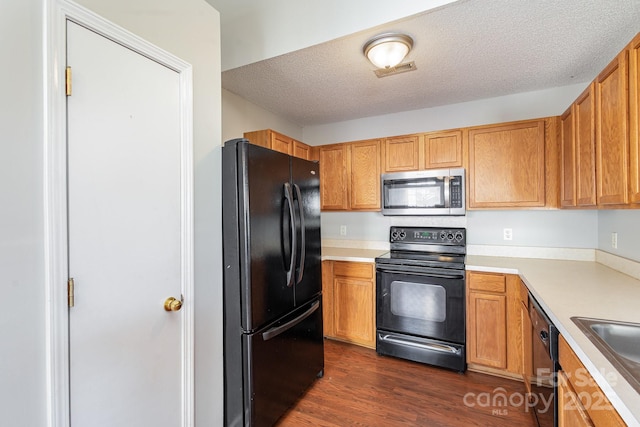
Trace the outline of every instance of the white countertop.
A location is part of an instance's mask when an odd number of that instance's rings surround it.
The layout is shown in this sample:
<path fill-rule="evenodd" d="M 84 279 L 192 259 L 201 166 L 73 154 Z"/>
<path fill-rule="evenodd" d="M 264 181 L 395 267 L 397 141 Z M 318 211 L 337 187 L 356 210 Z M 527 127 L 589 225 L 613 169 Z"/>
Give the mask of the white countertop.
<path fill-rule="evenodd" d="M 469 270 L 518 274 L 577 355 L 624 420 L 630 426 L 640 426 L 640 395 L 616 370 L 613 366 L 574 323 L 570 318 L 576 316 L 599 318 L 640 323 L 640 281 L 597 262 L 481 256 L 467 255 L 465 268 Z"/>
<path fill-rule="evenodd" d="M 361 262 L 375 262 L 375 258 L 380 256 L 389 251 L 385 249 L 352 248 L 344 247 L 328 247 L 322 246 L 322 260 Z"/>

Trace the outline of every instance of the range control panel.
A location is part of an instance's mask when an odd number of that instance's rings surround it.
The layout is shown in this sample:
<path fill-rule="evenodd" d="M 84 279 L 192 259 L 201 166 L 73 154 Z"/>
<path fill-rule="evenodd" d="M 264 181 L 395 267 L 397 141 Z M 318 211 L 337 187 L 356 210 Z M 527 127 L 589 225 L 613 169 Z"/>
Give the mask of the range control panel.
<path fill-rule="evenodd" d="M 425 244 L 444 245 L 466 245 L 466 229 L 462 228 L 417 227 L 402 227 L 392 226 L 390 229 L 390 243 Z"/>

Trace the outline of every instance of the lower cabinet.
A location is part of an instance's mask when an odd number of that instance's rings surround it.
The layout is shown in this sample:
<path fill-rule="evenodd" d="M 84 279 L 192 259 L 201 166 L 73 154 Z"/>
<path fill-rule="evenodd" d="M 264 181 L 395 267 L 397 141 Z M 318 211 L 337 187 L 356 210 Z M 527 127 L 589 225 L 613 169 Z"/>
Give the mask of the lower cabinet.
<path fill-rule="evenodd" d="M 562 370 L 558 372 L 558 423 L 559 427 L 588 426 L 596 426 L 621 427 L 626 425 L 592 377 L 570 347 L 564 338 L 560 335 L 558 344 L 559 360 Z"/>
<path fill-rule="evenodd" d="M 373 263 L 334 261 L 323 261 L 324 333 L 326 337 L 349 342 L 371 348 L 375 348 L 375 268 Z"/>
<path fill-rule="evenodd" d="M 483 371 L 513 377 L 522 378 L 525 366 L 524 362 L 526 347 L 523 337 L 523 312 L 521 298 L 521 281 L 517 275 L 494 273 L 482 273 L 470 271 L 467 274 L 467 362 L 470 370 Z"/>

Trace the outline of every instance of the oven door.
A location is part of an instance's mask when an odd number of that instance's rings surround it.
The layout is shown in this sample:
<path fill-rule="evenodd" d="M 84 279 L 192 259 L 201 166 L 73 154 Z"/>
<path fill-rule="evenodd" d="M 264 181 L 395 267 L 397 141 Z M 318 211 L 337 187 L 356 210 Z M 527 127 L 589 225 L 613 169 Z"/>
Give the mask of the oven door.
<path fill-rule="evenodd" d="M 465 340 L 465 270 L 451 270 L 410 266 L 378 264 L 376 270 L 377 303 L 376 314 L 376 329 L 464 344 Z"/>

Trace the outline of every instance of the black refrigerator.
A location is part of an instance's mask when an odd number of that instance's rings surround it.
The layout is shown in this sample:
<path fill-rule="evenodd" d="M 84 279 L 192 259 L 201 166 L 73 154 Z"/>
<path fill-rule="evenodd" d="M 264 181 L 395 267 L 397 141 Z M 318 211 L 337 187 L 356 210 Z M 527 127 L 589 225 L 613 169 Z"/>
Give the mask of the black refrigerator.
<path fill-rule="evenodd" d="M 272 426 L 318 377 L 323 377 L 324 355 L 322 321 L 319 178 L 318 163 L 297 158 L 249 143 L 246 139 L 235 139 L 225 142 L 222 151 L 223 251 L 224 269 L 224 362 L 225 426 Z"/>

